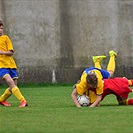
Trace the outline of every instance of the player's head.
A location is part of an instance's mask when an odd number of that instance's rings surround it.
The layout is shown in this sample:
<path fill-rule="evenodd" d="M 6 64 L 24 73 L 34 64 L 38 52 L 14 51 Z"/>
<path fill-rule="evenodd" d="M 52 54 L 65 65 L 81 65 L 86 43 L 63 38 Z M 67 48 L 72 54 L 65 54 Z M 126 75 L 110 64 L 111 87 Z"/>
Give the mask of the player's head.
<path fill-rule="evenodd" d="M 98 82 L 97 75 L 96 76 L 95 72 L 91 72 L 87 74 L 86 80 L 87 82 L 91 88 L 96 88 Z"/>
<path fill-rule="evenodd" d="M 1 19 L 0 21 L 0 26 L 4 26 L 3 22 L 2 21 Z"/>

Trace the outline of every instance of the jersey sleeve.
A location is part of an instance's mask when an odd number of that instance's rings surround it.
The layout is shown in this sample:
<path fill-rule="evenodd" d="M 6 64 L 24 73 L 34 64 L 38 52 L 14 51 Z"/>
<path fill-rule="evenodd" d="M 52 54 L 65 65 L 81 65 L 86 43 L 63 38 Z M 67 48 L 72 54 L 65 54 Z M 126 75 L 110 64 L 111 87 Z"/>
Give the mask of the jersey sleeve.
<path fill-rule="evenodd" d="M 96 101 L 97 97 L 97 96 L 93 91 L 89 90 L 89 93 L 90 103 L 94 103 Z"/>
<path fill-rule="evenodd" d="M 101 95 L 103 92 L 103 82 L 101 78 L 98 78 L 98 84 L 96 89 L 96 93 L 97 95 Z"/>
<path fill-rule="evenodd" d="M 86 82 L 86 73 L 83 73 L 81 77 L 80 82 L 76 84 L 76 88 L 79 95 L 83 95 L 87 90 L 88 88 Z"/>
<path fill-rule="evenodd" d="M 7 36 L 6 35 L 7 46 L 7 50 L 10 51 L 10 50 L 14 51 L 12 43 L 9 37 Z"/>

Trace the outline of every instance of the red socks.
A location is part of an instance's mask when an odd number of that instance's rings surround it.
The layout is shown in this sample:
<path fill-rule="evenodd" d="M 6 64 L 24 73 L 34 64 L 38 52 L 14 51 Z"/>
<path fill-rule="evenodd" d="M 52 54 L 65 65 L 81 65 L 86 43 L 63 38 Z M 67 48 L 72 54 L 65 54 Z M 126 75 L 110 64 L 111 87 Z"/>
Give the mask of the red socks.
<path fill-rule="evenodd" d="M 132 98 L 128 100 L 128 105 L 133 105 L 133 98 Z"/>

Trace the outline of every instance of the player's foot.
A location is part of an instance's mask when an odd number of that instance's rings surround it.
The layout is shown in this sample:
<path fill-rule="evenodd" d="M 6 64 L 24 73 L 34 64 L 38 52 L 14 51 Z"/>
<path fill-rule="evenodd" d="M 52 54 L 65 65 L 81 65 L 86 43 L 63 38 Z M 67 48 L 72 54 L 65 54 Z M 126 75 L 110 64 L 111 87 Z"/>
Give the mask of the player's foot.
<path fill-rule="evenodd" d="M 28 106 L 28 103 L 27 102 L 23 100 L 23 102 L 22 100 L 19 107 L 22 108 Z"/>
<path fill-rule="evenodd" d="M 93 62 L 100 62 L 107 57 L 104 55 L 100 55 L 102 56 L 93 56 L 93 58 L 92 56 Z"/>
<path fill-rule="evenodd" d="M 112 50 L 110 51 L 109 52 L 110 56 L 115 56 L 115 59 L 117 57 L 117 53 Z"/>
<path fill-rule="evenodd" d="M 6 106 L 10 106 L 12 105 L 7 102 L 7 101 L 4 101 L 0 102 L 1 105 Z"/>

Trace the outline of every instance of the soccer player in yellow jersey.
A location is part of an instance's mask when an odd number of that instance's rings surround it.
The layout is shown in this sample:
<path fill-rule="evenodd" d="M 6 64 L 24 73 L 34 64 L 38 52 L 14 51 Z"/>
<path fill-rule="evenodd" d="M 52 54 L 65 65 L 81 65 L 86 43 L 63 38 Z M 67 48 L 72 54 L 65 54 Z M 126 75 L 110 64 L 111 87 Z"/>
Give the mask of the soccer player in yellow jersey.
<path fill-rule="evenodd" d="M 0 77 L 1 77 L 5 80 L 9 87 L 5 90 L 5 91 L 0 97 L 0 104 L 4 106 L 10 106 L 12 105 L 8 103 L 7 100 L 12 94 L 14 94 L 16 98 L 20 101 L 20 106 L 18 106 L 22 108 L 28 105 L 27 101 L 26 100 L 22 94 L 21 93 L 18 87 L 17 86 L 17 81 L 18 77 L 17 68 L 16 64 L 12 56 L 14 53 L 14 51 L 13 46 L 11 41 L 7 35 L 3 35 L 3 30 L 4 26 L 2 21 L 0 19 Z"/>
<path fill-rule="evenodd" d="M 103 90 L 103 85 L 104 87 L 102 79 L 107 79 L 113 76 L 115 68 L 115 59 L 117 55 L 112 49 L 109 53 L 110 55 L 110 57 L 109 62 L 107 67 L 107 71 L 102 69 L 101 68 L 100 63 L 102 60 L 106 58 L 106 56 L 93 56 L 93 61 L 95 65 L 95 67 L 87 68 L 83 73 L 80 79 L 77 84 L 74 85 L 74 89 L 71 95 L 72 99 L 77 107 L 81 107 L 77 100 L 77 94 L 82 95 L 86 93 L 90 93 L 89 92 L 90 90 L 94 92 L 95 92 L 95 93 L 97 97 L 98 98 L 93 98 L 96 100 L 88 107 L 93 107 L 98 106 L 102 98 Z M 88 95 L 90 94 L 86 94 Z"/>

